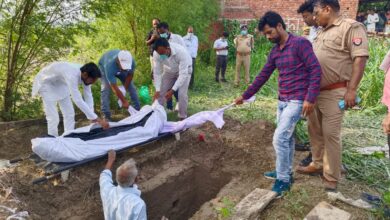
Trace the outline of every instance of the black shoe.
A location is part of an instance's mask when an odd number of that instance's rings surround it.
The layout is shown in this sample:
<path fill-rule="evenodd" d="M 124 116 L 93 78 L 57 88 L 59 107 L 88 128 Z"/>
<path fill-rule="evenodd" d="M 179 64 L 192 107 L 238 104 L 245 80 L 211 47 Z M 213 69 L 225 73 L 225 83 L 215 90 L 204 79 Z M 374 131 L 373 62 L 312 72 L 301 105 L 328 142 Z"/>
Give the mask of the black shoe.
<path fill-rule="evenodd" d="M 307 142 L 303 144 L 295 144 L 295 150 L 298 151 L 310 151 L 310 144 L 311 143 Z"/>
<path fill-rule="evenodd" d="M 220 82 L 218 78 L 216 78 L 215 81 L 219 83 Z"/>
<path fill-rule="evenodd" d="M 223 78 L 221 81 L 227 83 L 225 82 L 229 82 L 227 80 Z"/>
<path fill-rule="evenodd" d="M 310 165 L 310 164 L 312 161 L 312 155 L 310 152 L 307 157 L 301 161 L 299 165 L 303 167 L 305 167 L 309 165 Z"/>

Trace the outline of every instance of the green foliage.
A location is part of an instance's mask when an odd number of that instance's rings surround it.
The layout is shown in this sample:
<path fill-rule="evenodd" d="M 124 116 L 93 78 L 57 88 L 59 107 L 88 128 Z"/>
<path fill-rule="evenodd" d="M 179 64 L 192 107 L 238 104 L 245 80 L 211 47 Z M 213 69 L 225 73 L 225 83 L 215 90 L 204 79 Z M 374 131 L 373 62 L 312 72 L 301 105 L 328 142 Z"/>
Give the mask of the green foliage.
<path fill-rule="evenodd" d="M 390 206 L 390 187 L 387 192 L 384 193 L 383 198 L 384 201 L 386 205 Z"/>
<path fill-rule="evenodd" d="M 307 125 L 306 121 L 302 120 L 299 120 L 297 124 L 295 130 L 295 136 L 298 142 L 303 144 L 309 141 L 308 131 L 307 129 Z"/>
<path fill-rule="evenodd" d="M 87 7 L 83 7 L 87 4 L 87 0 L 68 0 L 64 1 L 54 0 L 23 0 L 19 1 L 2 1 L 0 15 L 0 28 L 1 32 L 0 43 L 0 57 L 5 58 L 0 60 L 0 87 L 2 92 L 1 97 L 1 117 L 5 120 L 19 119 L 25 117 L 33 117 L 38 115 L 24 109 L 36 105 L 28 98 L 31 90 L 32 77 L 42 65 L 64 56 L 68 52 L 67 49 L 75 43 L 74 36 L 81 32 L 88 32 L 89 28 L 83 13 L 88 13 L 85 9 L 100 11 L 96 6 L 100 1 L 96 0 L 94 5 Z M 34 115 L 25 115 L 25 112 L 31 113 Z"/>
<path fill-rule="evenodd" d="M 386 158 L 378 158 L 375 156 L 367 156 L 360 154 L 356 152 L 351 149 L 343 150 L 343 161 L 346 165 L 348 169 L 348 175 L 347 177 L 349 180 L 360 181 L 373 187 L 383 194 L 386 189 L 387 190 L 390 185 L 390 161 Z"/>
<path fill-rule="evenodd" d="M 184 36 L 186 34 L 188 26 L 193 26 L 195 33 L 198 37 L 201 45 L 199 53 L 202 54 L 202 44 L 209 44 L 208 39 L 210 31 L 208 28 L 216 19 L 218 14 L 218 1 L 214 0 L 210 1 L 194 0 L 175 1 L 169 0 L 146 0 L 142 1 L 134 0 L 120 0 L 112 4 L 113 10 L 103 18 L 100 18 L 90 24 L 95 31 L 93 35 L 78 36 L 77 43 L 73 45 L 72 52 L 68 58 L 72 60 L 85 62 L 91 60 L 98 61 L 101 55 L 108 50 L 117 48 L 124 49 L 131 51 L 136 60 L 137 64 L 134 80 L 137 85 L 147 85 L 151 84 L 151 70 L 149 58 L 149 50 L 145 42 L 148 33 L 151 29 L 151 23 L 153 18 L 158 18 L 162 21 L 168 22 L 171 32 Z"/>
<path fill-rule="evenodd" d="M 385 109 L 381 103 L 381 99 L 383 91 L 384 77 L 385 75 L 383 71 L 379 69 L 379 67 L 387 52 L 390 45 L 390 41 L 382 39 L 370 39 L 369 44 L 370 56 L 367 64 L 365 69 L 365 73 L 361 82 L 359 90 L 359 95 L 362 99 L 361 106 L 369 112 L 370 110 L 374 113 L 381 113 L 385 112 Z"/>
<path fill-rule="evenodd" d="M 227 218 L 232 217 L 232 216 L 234 212 L 234 208 L 235 204 L 232 201 L 225 197 L 224 198 L 223 196 L 222 201 L 223 206 L 221 207 L 216 208 L 216 210 L 218 214 L 219 217 L 223 219 Z"/>
<path fill-rule="evenodd" d="M 350 148 L 346 149 L 348 150 L 343 150 L 343 163 L 347 166 L 348 172 L 347 179 L 356 182 L 360 182 L 368 186 L 377 191 L 381 194 L 383 198 L 384 204 L 380 204 L 375 210 L 373 214 L 379 218 L 384 218 L 385 215 L 384 210 L 386 209 L 386 205 L 390 205 L 390 167 L 390 163 L 389 159 L 382 156 L 382 154 L 375 153 L 371 155 L 363 155 L 357 152 Z"/>
<path fill-rule="evenodd" d="M 82 63 L 98 60 L 103 53 L 110 49 L 118 48 L 130 50 L 136 59 L 137 65 L 135 80 L 136 85 L 151 85 L 149 53 L 145 43 L 145 38 L 151 27 L 151 19 L 158 16 L 163 21 L 167 21 L 170 25 L 172 32 L 184 35 L 189 24 L 193 26 L 201 44 L 206 44 L 205 48 L 209 48 L 208 35 L 213 30 L 209 28 L 210 24 L 216 20 L 218 13 L 218 1 L 186 0 L 182 1 L 160 0 L 146 0 L 142 1 L 134 0 L 105 1 L 101 0 L 67 0 L 63 1 L 53 0 L 23 0 L 19 1 L 2 1 L 0 8 L 0 56 L 4 58 L 0 60 L 0 91 L 4 91 L 0 97 L 1 104 L 0 109 L 3 120 L 10 120 L 39 117 L 42 113 L 40 105 L 29 98 L 33 78 L 40 68 L 52 61 L 62 59 Z M 100 104 L 98 86 L 94 86 L 95 103 Z"/>
<path fill-rule="evenodd" d="M 294 219 L 293 216 L 303 216 L 309 211 L 304 207 L 309 207 L 312 205 L 307 202 L 311 200 L 309 200 L 309 196 L 307 192 L 304 188 L 299 189 L 299 191 L 291 191 L 287 192 L 283 198 L 283 200 L 285 200 L 284 206 L 288 211 L 289 216 L 290 214 L 290 218 Z"/>
<path fill-rule="evenodd" d="M 385 11 L 390 9 L 390 4 L 388 1 L 384 0 L 380 1 L 361 1 L 359 5 L 358 11 L 361 12 L 367 12 L 367 10 L 374 10 Z"/>

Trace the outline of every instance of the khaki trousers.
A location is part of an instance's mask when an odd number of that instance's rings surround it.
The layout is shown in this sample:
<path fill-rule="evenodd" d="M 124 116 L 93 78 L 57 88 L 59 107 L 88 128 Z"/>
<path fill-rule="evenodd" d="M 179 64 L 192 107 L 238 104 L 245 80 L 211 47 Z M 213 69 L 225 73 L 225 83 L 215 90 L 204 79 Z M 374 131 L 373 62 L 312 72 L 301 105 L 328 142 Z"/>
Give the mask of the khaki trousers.
<path fill-rule="evenodd" d="M 240 74 L 242 65 L 244 66 L 245 74 L 245 82 L 248 84 L 250 81 L 250 54 L 242 56 L 242 55 L 237 54 L 236 59 L 236 69 L 235 84 L 239 84 L 240 82 Z"/>
<path fill-rule="evenodd" d="M 308 116 L 308 128 L 311 146 L 312 146 L 312 157 L 313 161 L 312 164 L 317 168 L 323 167 L 324 177 L 329 181 L 339 181 L 341 174 L 341 155 L 342 151 L 341 138 L 341 126 L 344 112 L 339 108 L 338 103 L 343 98 L 347 88 L 340 88 L 338 89 L 325 91 L 321 91 L 319 96 L 317 97 L 317 101 L 315 107 L 314 112 Z"/>

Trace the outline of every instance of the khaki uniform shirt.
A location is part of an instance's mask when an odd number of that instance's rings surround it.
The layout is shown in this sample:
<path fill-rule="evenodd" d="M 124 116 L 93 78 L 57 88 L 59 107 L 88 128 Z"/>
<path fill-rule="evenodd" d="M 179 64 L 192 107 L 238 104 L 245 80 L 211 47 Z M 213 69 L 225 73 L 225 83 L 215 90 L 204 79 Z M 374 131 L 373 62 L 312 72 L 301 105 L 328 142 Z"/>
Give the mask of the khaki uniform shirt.
<path fill-rule="evenodd" d="M 236 51 L 239 53 L 250 53 L 253 47 L 254 43 L 253 36 L 249 34 L 245 36 L 241 35 L 237 36 L 234 40 L 235 48 L 236 46 Z"/>
<path fill-rule="evenodd" d="M 369 57 L 368 44 L 368 40 L 366 30 L 363 24 L 351 19 L 347 19 L 340 17 L 335 20 L 333 24 L 320 30 L 317 36 L 314 40 L 313 47 L 315 53 L 318 59 L 322 69 L 321 88 L 338 82 L 349 81 L 352 75 L 352 71 L 353 61 L 355 57 Z"/>

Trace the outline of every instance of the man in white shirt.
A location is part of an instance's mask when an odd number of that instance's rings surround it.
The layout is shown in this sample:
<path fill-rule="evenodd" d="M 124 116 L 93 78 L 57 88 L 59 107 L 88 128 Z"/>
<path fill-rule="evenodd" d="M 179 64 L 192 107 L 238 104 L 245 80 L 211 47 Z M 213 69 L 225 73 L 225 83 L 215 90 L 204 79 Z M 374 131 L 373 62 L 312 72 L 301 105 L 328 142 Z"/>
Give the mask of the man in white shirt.
<path fill-rule="evenodd" d="M 224 82 L 228 82 L 225 78 L 225 74 L 227 65 L 228 45 L 227 39 L 229 35 L 227 32 L 223 32 L 222 36 L 214 42 L 214 46 L 213 47 L 216 52 L 217 56 L 216 68 L 215 75 L 215 81 L 220 83 L 219 78 L 221 72 L 221 81 Z"/>
<path fill-rule="evenodd" d="M 167 39 L 169 43 L 175 43 L 180 45 L 184 47 L 186 47 L 186 45 L 183 39 L 180 35 L 176 34 L 173 33 L 169 31 L 169 27 L 168 23 L 164 22 L 162 22 L 157 25 L 157 30 L 159 34 L 160 38 L 162 38 Z M 171 99 L 169 100 L 167 100 L 167 106 L 168 110 L 173 110 L 173 100 Z M 174 94 L 177 103 L 179 101 L 178 92 L 177 90 Z M 175 111 L 178 111 L 178 106 L 176 103 Z"/>
<path fill-rule="evenodd" d="M 116 152 L 112 150 L 108 152 L 108 160 L 106 164 L 105 169 L 101 172 L 99 180 L 100 192 L 103 208 L 105 220 L 145 220 L 147 219 L 145 202 L 140 198 L 141 192 L 135 183 L 138 175 L 138 171 L 134 159 L 129 159 L 116 169 L 116 180 L 119 186 L 115 186 L 113 183 L 111 170 L 116 157 Z"/>
<path fill-rule="evenodd" d="M 169 43 L 174 43 L 179 44 L 184 47 L 186 47 L 186 45 L 183 39 L 180 35 L 170 32 L 168 23 L 164 22 L 162 22 L 157 25 L 157 30 L 159 34 L 160 38 L 162 38 L 167 39 Z"/>
<path fill-rule="evenodd" d="M 297 11 L 299 15 L 300 14 L 301 14 L 304 21 L 310 28 L 309 36 L 307 38 L 312 44 L 317 36 L 317 34 L 320 29 L 320 28 L 315 21 L 313 16 L 314 6 L 314 0 L 306 0 L 305 2 L 301 4 Z"/>
<path fill-rule="evenodd" d="M 101 124 L 104 128 L 108 128 L 108 123 L 97 116 L 94 111 L 92 94 L 91 89 L 91 84 L 95 83 L 97 79 L 101 77 L 101 72 L 95 63 L 88 63 L 81 67 L 82 65 L 65 62 L 53 62 L 41 70 L 34 79 L 32 94 L 33 97 L 40 96 L 42 97 L 44 109 L 48 126 L 48 134 L 54 136 L 58 136 L 58 131 L 59 117 L 57 109 L 57 102 L 59 105 L 63 116 L 64 130 L 66 132 L 75 129 L 75 114 L 71 98 L 78 108 L 86 115 L 89 120 Z M 83 89 L 83 98 L 81 95 L 79 89 L 79 85 L 82 85 Z"/>
<path fill-rule="evenodd" d="M 192 58 L 192 72 L 191 76 L 190 87 L 194 86 L 193 85 L 194 79 L 195 66 L 198 48 L 198 39 L 196 35 L 194 35 L 192 26 L 189 26 L 187 31 L 187 35 L 183 37 L 183 39 L 188 50 Z"/>
<path fill-rule="evenodd" d="M 190 83 L 192 68 L 192 62 L 191 57 L 186 48 L 176 43 L 169 43 L 165 38 L 160 38 L 155 41 L 155 51 L 153 55 L 154 65 L 154 82 L 156 91 L 154 98 L 159 100 L 160 104 L 163 104 L 166 100 L 170 100 L 175 91 L 178 91 L 179 104 L 178 115 L 180 119 L 185 119 L 187 116 L 188 94 L 189 81 Z"/>
<path fill-rule="evenodd" d="M 375 33 L 376 25 L 377 22 L 379 22 L 379 18 L 378 14 L 373 11 L 375 10 L 368 10 L 367 23 L 367 32 Z"/>

